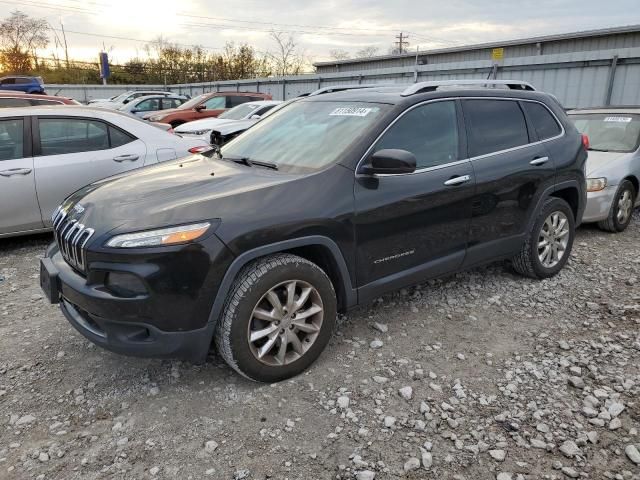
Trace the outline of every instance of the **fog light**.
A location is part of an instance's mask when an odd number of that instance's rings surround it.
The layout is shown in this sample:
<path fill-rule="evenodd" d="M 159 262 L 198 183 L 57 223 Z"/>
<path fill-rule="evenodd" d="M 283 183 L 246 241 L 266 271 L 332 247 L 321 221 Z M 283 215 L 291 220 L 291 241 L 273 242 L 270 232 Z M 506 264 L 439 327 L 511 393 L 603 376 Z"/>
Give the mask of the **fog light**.
<path fill-rule="evenodd" d="M 105 286 L 110 292 L 119 297 L 126 298 L 133 298 L 147 293 L 147 290 L 143 282 L 136 276 L 130 273 L 114 272 L 109 272 L 106 277 L 105 282 Z"/>

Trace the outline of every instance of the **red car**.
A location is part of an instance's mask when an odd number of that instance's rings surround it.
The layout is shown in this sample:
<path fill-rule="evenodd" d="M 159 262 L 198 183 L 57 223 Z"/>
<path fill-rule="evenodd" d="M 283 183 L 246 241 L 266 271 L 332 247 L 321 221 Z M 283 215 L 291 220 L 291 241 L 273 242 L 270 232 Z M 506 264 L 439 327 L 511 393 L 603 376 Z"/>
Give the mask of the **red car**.
<path fill-rule="evenodd" d="M 216 117 L 228 109 L 244 103 L 252 101 L 271 100 L 272 96 L 268 94 L 253 92 L 218 92 L 206 93 L 193 98 L 183 104 L 179 108 L 158 111 L 142 116 L 145 120 L 170 124 L 174 128 L 184 123 L 209 117 Z"/>
<path fill-rule="evenodd" d="M 37 94 L 31 94 L 15 91 L 5 91 L 0 93 L 0 108 L 15 107 L 40 106 L 47 105 L 59 105 L 63 104 L 70 105 L 80 105 L 80 103 L 70 98 L 65 97 Z"/>

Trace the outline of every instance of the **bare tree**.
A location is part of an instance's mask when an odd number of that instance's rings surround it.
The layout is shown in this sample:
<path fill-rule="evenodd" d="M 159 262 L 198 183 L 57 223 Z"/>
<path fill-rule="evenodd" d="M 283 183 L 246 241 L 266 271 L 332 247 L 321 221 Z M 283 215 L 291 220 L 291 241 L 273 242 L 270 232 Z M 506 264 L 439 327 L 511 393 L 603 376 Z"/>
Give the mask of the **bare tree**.
<path fill-rule="evenodd" d="M 306 62 L 303 54 L 299 52 L 298 46 L 293 36 L 281 32 L 271 31 L 271 37 L 276 45 L 276 51 L 267 54 L 273 66 L 273 71 L 277 76 L 294 75 L 303 73 Z"/>
<path fill-rule="evenodd" d="M 361 49 L 356 52 L 356 58 L 369 58 L 374 57 L 379 55 L 379 48 L 374 46 L 368 46 Z"/>
<path fill-rule="evenodd" d="M 333 60 L 345 60 L 350 58 L 350 54 L 346 51 L 342 49 L 333 49 L 329 51 L 329 54 Z"/>
<path fill-rule="evenodd" d="M 49 27 L 47 22 L 43 19 L 37 19 L 31 18 L 23 12 L 15 11 L 11 13 L 10 17 L 0 22 L 0 61 L 6 69 L 15 73 L 25 72 L 29 71 L 37 60 L 37 50 L 46 47 L 49 41 L 48 36 Z"/>

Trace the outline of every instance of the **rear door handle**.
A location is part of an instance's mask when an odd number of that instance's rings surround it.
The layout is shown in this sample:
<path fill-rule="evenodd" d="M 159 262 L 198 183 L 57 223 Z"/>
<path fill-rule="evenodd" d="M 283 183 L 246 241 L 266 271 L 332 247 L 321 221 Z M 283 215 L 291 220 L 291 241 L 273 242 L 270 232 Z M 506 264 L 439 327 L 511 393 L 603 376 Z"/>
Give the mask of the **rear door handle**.
<path fill-rule="evenodd" d="M 537 166 L 542 165 L 548 162 L 549 161 L 549 157 L 539 157 L 530 161 L 530 165 Z"/>
<path fill-rule="evenodd" d="M 462 184 L 467 182 L 470 181 L 471 177 L 470 175 L 463 175 L 461 176 L 454 177 L 444 182 L 445 187 L 446 186 L 454 186 Z"/>
<path fill-rule="evenodd" d="M 139 159 L 139 155 L 131 154 L 124 154 L 126 155 L 122 155 L 114 157 L 113 160 L 117 162 L 131 161 L 135 161 Z"/>
<path fill-rule="evenodd" d="M 31 173 L 33 169 L 25 168 L 13 168 L 15 169 L 10 169 L 2 171 L 0 171 L 0 175 L 5 177 L 9 177 L 15 175 L 27 175 Z"/>

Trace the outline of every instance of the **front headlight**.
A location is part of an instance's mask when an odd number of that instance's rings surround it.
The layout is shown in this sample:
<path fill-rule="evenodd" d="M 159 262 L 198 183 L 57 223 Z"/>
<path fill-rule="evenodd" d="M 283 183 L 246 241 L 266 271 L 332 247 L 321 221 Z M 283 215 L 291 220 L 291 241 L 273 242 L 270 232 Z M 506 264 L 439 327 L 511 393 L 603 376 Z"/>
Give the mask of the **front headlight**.
<path fill-rule="evenodd" d="M 183 131 L 177 132 L 179 133 L 189 135 L 197 135 L 197 136 L 210 134 L 212 130 L 210 129 L 205 129 L 203 130 L 199 130 Z"/>
<path fill-rule="evenodd" d="M 120 248 L 131 248 L 172 245 L 192 241 L 202 236 L 209 228 L 211 224 L 207 222 L 193 224 L 159 229 L 118 235 L 110 239 L 105 245 L 109 247 Z"/>
<path fill-rule="evenodd" d="M 607 183 L 607 179 L 603 177 L 604 178 L 588 178 L 587 181 L 587 191 L 590 192 L 595 192 L 603 190 L 606 187 Z"/>

